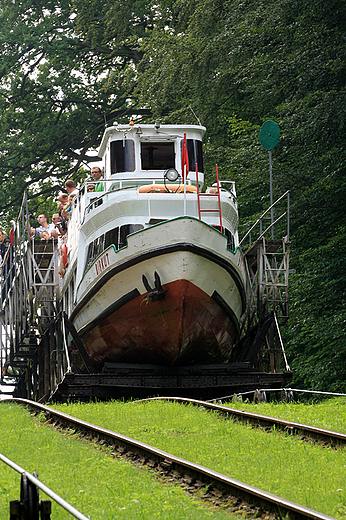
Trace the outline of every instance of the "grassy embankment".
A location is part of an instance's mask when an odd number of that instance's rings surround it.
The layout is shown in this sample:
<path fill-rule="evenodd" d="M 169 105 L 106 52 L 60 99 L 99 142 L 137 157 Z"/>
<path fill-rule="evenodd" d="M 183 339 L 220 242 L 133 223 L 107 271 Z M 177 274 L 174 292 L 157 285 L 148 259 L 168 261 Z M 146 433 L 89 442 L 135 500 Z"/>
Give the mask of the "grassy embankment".
<path fill-rule="evenodd" d="M 286 403 L 260 403 L 256 404 L 249 402 L 239 403 L 234 401 L 226 404 L 230 407 L 270 416 L 274 416 L 280 418 L 317 427 L 335 431 L 346 434 L 346 398 L 338 398 L 336 399 L 331 399 L 313 404 L 290 403 L 288 406 Z"/>
<path fill-rule="evenodd" d="M 199 408 L 172 403 L 152 401 L 141 403 L 122 402 L 59 405 L 57 408 L 88 421 L 122 433 L 177 455 L 224 473 L 232 477 L 340 519 L 346 519 L 346 450 L 328 448 L 304 442 L 296 437 L 291 437 L 275 431 L 269 434 L 263 431 L 240 425 Z M 308 422 L 345 431 L 345 423 L 346 407 L 342 400 L 326 402 L 315 407 L 301 404 L 271 405 L 270 411 L 263 405 L 254 409 L 265 414 L 276 415 L 276 406 L 280 414 L 301 422 Z"/>
<path fill-rule="evenodd" d="M 169 452 L 212 468 L 238 479 L 341 519 L 346 519 L 346 451 L 341 449 L 323 448 L 274 431 L 270 434 L 234 423 L 202 409 L 173 403 L 172 402 L 125 403 L 119 402 L 84 404 L 53 405 L 65 412 L 159 447 Z M 40 478 L 70 499 L 73 504 L 89 515 L 88 507 L 96 507 L 92 518 L 177 518 L 229 518 L 225 512 L 211 512 L 183 495 L 179 488 L 162 486 L 150 476 L 126 463 L 115 460 L 105 454 L 92 450 L 85 443 L 73 438 L 67 439 L 31 418 L 23 411 L 15 412 L 24 425 L 14 426 L 3 418 L 12 414 L 14 406 L 0 404 L 0 429 L 2 439 L 6 430 L 10 432 L 1 448 L 2 452 L 31 471 L 38 470 Z M 258 405 L 254 410 L 267 415 L 281 415 L 293 420 L 345 431 L 345 405 L 340 399 L 315 406 L 297 405 Z M 51 460 L 50 469 L 44 467 L 42 462 L 49 452 Z M 49 480 L 49 471 L 60 471 L 58 479 Z M 35 439 L 42 438 L 39 449 L 33 449 Z M 1 473 L 1 485 L 10 486 Z M 246 403 L 236 405 L 241 408 L 254 408 Z M 14 497 L 18 499 L 19 487 L 18 482 Z M 27 447 L 27 452 L 21 452 L 24 441 Z M 102 490 L 102 483 L 106 483 L 106 490 Z M 88 497 L 91 488 L 93 497 Z M 112 506 L 116 512 L 111 514 Z"/>
<path fill-rule="evenodd" d="M 92 520 L 110 519 L 172 520 L 198 519 L 223 520 L 233 518 L 229 513 L 203 506 L 198 500 L 190 498 L 179 486 L 164 485 L 146 471 L 135 467 L 123 460 L 114 459 L 108 454 L 97 449 L 91 449 L 90 444 L 74 437 L 63 435 L 37 419 L 33 419 L 26 410 L 14 404 L 0 403 L 0 452 L 31 473 L 37 470 L 40 480 Z M 0 461 L 0 520 L 7 520 L 9 516 L 9 501 L 20 499 L 20 475 Z M 72 519 L 71 515 L 53 502 L 52 519 L 59 520 Z M 41 491 L 40 500 L 48 498 Z"/>

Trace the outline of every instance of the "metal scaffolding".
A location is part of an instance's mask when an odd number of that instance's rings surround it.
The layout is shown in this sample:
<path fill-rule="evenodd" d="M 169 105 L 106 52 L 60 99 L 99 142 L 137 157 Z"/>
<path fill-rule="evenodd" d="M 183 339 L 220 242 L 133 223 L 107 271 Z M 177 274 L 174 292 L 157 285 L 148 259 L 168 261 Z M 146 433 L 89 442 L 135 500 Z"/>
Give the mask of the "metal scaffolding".
<path fill-rule="evenodd" d="M 244 343 L 249 342 L 249 357 L 259 371 L 280 373 L 282 360 L 286 371 L 290 370 L 287 360 L 280 331 L 280 326 L 285 324 L 289 318 L 288 295 L 289 260 L 289 191 L 287 191 L 266 210 L 251 228 L 241 241 L 244 251 L 244 258 L 247 275 L 247 312 L 243 324 L 244 340 L 240 342 L 239 351 L 244 348 Z M 274 222 L 271 216 L 269 225 L 265 227 L 269 212 L 274 215 L 274 208 L 279 215 Z M 275 234 L 281 236 L 281 238 L 275 238 Z M 251 238 L 255 233 L 256 239 Z"/>
<path fill-rule="evenodd" d="M 14 223 L 11 234 L 11 251 L 6 266 L 2 267 L 0 321 L 0 338 L 1 384 L 6 385 L 14 383 L 21 396 L 37 400 L 46 396 L 56 387 L 65 373 L 66 361 L 61 345 L 61 326 L 56 326 L 61 317 L 57 295 L 59 277 L 56 267 L 58 263 L 57 241 L 53 239 L 46 241 L 32 238 L 30 232 L 27 197 L 25 192 L 18 218 Z"/>

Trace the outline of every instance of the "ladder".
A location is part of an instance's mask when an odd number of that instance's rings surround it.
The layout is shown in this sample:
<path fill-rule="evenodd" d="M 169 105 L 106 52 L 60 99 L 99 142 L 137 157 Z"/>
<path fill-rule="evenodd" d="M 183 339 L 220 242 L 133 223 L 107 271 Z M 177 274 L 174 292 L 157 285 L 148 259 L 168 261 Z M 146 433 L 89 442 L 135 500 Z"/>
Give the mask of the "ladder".
<path fill-rule="evenodd" d="M 59 277 L 57 269 L 59 254 L 54 239 L 48 241 L 32 240 L 28 222 L 29 218 L 27 195 L 25 191 L 19 216 L 14 226 L 13 265 L 13 277 L 7 287 L 7 280 L 2 280 L 0 291 L 3 297 L 0 308 L 0 385 L 13 384 L 17 396 L 36 399 L 48 396 L 61 380 L 66 370 L 66 362 L 61 327 L 61 316 L 57 292 Z"/>
<path fill-rule="evenodd" d="M 199 219 L 201 220 L 201 212 L 216 212 L 219 214 L 220 224 L 220 231 L 223 232 L 222 219 L 221 209 L 220 188 L 219 178 L 218 171 L 218 166 L 216 163 L 216 189 L 211 192 L 201 193 L 199 189 L 198 174 L 198 168 L 196 163 L 197 193 L 198 205 Z M 201 208 L 201 197 L 205 196 L 210 197 L 217 197 L 218 201 L 218 207 L 215 209 L 210 208 L 206 209 Z"/>

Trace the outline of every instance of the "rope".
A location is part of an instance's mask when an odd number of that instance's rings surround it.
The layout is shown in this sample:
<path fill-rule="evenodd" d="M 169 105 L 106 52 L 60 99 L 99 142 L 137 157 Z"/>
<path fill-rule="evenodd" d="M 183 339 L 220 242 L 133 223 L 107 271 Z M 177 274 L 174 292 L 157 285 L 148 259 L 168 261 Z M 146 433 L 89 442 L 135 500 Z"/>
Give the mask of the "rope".
<path fill-rule="evenodd" d="M 253 394 L 257 391 L 258 392 L 264 392 L 268 393 L 273 392 L 286 392 L 284 393 L 293 392 L 307 393 L 314 394 L 323 395 L 337 397 L 346 397 L 345 393 L 328 392 L 313 390 L 308 390 L 292 388 L 278 388 L 274 389 L 268 388 L 258 389 L 242 393 L 234 393 L 234 394 L 209 400 L 205 402 L 212 402 L 220 400 L 232 399 L 234 396 L 243 398 L 241 397 L 248 395 Z"/>

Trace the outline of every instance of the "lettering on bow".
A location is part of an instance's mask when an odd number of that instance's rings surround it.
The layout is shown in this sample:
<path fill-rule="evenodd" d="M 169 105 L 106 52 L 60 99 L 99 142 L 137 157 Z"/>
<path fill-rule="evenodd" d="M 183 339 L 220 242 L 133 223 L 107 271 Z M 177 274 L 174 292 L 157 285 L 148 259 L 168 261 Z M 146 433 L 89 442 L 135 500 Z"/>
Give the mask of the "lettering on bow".
<path fill-rule="evenodd" d="M 103 271 L 110 265 L 109 256 L 108 252 L 107 252 L 97 260 L 95 264 L 96 272 L 97 275 L 101 273 Z"/>

